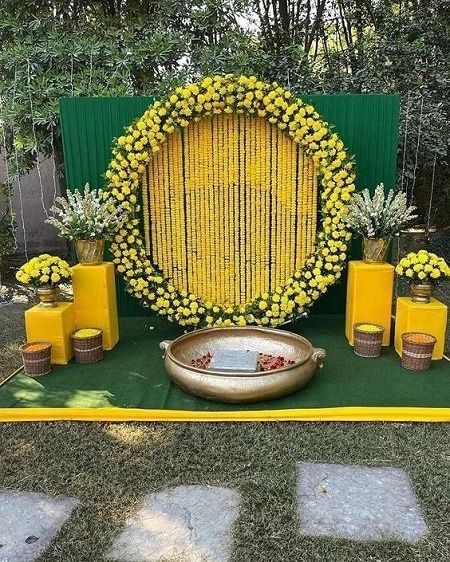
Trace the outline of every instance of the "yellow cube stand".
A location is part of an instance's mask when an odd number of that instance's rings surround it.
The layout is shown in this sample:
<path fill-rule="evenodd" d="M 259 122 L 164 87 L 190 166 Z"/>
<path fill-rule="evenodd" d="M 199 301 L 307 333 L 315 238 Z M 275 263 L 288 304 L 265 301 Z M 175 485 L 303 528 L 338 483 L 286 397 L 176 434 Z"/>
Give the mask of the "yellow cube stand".
<path fill-rule="evenodd" d="M 436 337 L 437 341 L 434 348 L 432 358 L 434 360 L 443 359 L 447 321 L 448 307 L 436 299 L 432 298 L 430 303 L 417 303 L 412 301 L 410 297 L 397 297 L 395 333 L 395 350 L 401 357 L 402 351 L 402 334 L 408 332 L 423 332 L 428 333 Z"/>
<path fill-rule="evenodd" d="M 394 266 L 387 263 L 381 263 L 369 264 L 362 261 L 349 261 L 347 289 L 345 334 L 351 346 L 353 344 L 353 324 L 360 322 L 377 323 L 385 328 L 382 346 L 388 346 L 390 342 L 390 336 L 394 275 Z"/>
<path fill-rule="evenodd" d="M 103 330 L 103 345 L 105 350 L 110 350 L 117 344 L 119 337 L 118 321 L 114 265 L 108 261 L 98 265 L 77 265 L 72 268 L 72 276 L 75 312 L 75 318 L 76 328 L 98 328 Z"/>
<path fill-rule="evenodd" d="M 56 307 L 50 308 L 46 308 L 39 305 L 33 307 L 25 312 L 25 321 L 27 342 L 40 341 L 49 342 L 52 344 L 51 357 L 51 363 L 62 365 L 67 364 L 73 356 L 73 350 L 70 335 L 75 329 L 74 307 L 73 303 L 65 302 L 60 302 Z"/>

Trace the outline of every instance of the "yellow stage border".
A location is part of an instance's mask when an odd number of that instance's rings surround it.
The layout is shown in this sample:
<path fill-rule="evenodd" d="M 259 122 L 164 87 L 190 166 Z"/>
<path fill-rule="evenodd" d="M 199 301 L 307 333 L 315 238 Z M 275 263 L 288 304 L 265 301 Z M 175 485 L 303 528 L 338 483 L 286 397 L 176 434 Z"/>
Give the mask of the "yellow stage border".
<path fill-rule="evenodd" d="M 377 422 L 450 422 L 450 408 L 410 407 L 378 407 L 353 406 L 347 407 L 313 408 L 274 410 L 250 411 L 229 411 L 203 412 L 179 410 L 145 409 L 108 407 L 100 408 L 0 408 L 0 422 L 37 422 L 60 421 L 123 422 L 128 421 L 177 422 L 241 422 L 270 421 L 321 421 L 328 422 L 335 421 L 358 422 L 370 421 Z"/>

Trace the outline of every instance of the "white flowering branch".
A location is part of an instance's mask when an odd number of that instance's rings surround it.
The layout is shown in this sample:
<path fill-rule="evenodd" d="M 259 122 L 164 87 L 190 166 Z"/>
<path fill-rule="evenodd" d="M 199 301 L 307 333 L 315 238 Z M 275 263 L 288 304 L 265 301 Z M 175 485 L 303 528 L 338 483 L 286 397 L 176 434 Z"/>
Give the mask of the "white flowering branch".
<path fill-rule="evenodd" d="M 376 188 L 372 199 L 368 189 L 364 189 L 362 192 L 354 194 L 348 206 L 348 213 L 343 219 L 354 232 L 367 238 L 385 238 L 393 236 L 406 226 L 409 222 L 418 217 L 412 213 L 417 209 L 413 206 L 408 206 L 406 195 L 400 192 L 394 196 L 394 191 L 390 190 L 386 197 L 384 191 L 384 186 L 381 182 Z"/>
<path fill-rule="evenodd" d="M 92 191 L 87 183 L 84 188 L 84 192 L 76 191 L 67 193 L 67 199 L 59 196 L 55 201 L 55 205 L 51 207 L 50 211 L 54 216 L 45 221 L 59 230 L 59 236 L 72 240 L 86 240 L 109 239 L 120 229 L 127 219 L 127 213 L 120 207 L 116 206 L 115 201 L 112 197 L 106 197 L 101 189 Z"/>

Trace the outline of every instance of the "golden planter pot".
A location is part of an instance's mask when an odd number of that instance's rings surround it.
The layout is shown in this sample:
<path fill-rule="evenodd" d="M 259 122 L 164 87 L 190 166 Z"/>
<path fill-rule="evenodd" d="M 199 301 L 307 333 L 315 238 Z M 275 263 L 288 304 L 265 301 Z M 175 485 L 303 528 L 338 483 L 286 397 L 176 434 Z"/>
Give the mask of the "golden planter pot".
<path fill-rule="evenodd" d="M 411 301 L 419 303 L 430 303 L 434 287 L 431 283 L 421 283 L 417 284 L 413 283 L 409 286 L 412 294 Z"/>
<path fill-rule="evenodd" d="M 44 286 L 36 288 L 36 294 L 40 302 L 40 306 L 47 308 L 51 308 L 56 307 L 58 303 L 57 301 L 59 294 L 59 286 Z"/>
<path fill-rule="evenodd" d="M 169 378 L 185 391 L 204 398 L 229 403 L 242 403 L 269 400 L 284 396 L 300 389 L 311 379 L 317 368 L 321 367 L 326 354 L 324 349 L 314 348 L 308 340 L 296 334 L 276 329 L 257 327 L 232 327 L 228 328 L 206 328 L 183 335 L 173 341 L 164 341 L 159 345 L 165 352 L 164 362 Z M 191 361 L 209 352 L 213 354 L 217 349 L 226 350 L 250 350 L 294 360 L 294 364 L 285 366 L 284 368 L 252 373 L 216 371 L 191 366 Z"/>
<path fill-rule="evenodd" d="M 390 241 L 390 238 L 363 238 L 363 261 L 367 263 L 384 263 L 386 258 L 387 253 Z"/>
<path fill-rule="evenodd" d="M 87 265 L 98 265 L 103 263 L 104 244 L 104 240 L 103 239 L 99 240 L 75 240 L 75 247 L 78 260 L 80 264 Z"/>

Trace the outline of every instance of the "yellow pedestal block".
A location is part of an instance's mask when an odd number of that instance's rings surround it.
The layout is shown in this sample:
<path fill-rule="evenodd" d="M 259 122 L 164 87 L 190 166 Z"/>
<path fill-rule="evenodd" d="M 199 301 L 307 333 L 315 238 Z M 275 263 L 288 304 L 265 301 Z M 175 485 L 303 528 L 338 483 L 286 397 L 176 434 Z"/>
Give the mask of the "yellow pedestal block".
<path fill-rule="evenodd" d="M 67 364 L 73 356 L 73 351 L 70 336 L 75 329 L 74 308 L 73 303 L 62 302 L 53 308 L 45 308 L 39 305 L 33 307 L 25 312 L 25 321 L 27 342 L 40 341 L 48 342 L 52 343 L 51 358 L 52 364 Z"/>
<path fill-rule="evenodd" d="M 77 265 L 72 268 L 72 276 L 75 311 L 75 321 L 77 329 L 82 328 L 98 328 L 103 330 L 103 343 L 104 349 L 109 350 L 115 346 L 119 339 L 118 321 L 114 267 L 109 261 L 99 265 Z"/>
<path fill-rule="evenodd" d="M 446 305 L 437 300 L 432 298 L 430 303 L 426 304 L 413 302 L 410 297 L 397 297 L 395 333 L 395 349 L 400 356 L 402 352 L 402 340 L 401 335 L 406 332 L 424 332 L 435 336 L 437 340 L 433 352 L 432 359 L 437 360 L 442 359 L 444 352 L 446 330 L 448 309 Z"/>
<path fill-rule="evenodd" d="M 390 342 L 390 335 L 394 273 L 394 267 L 386 263 L 368 264 L 361 261 L 350 261 L 349 265 L 347 289 L 345 334 L 349 342 L 353 346 L 353 324 L 360 322 L 371 322 L 384 326 L 383 346 L 388 346 Z"/>

